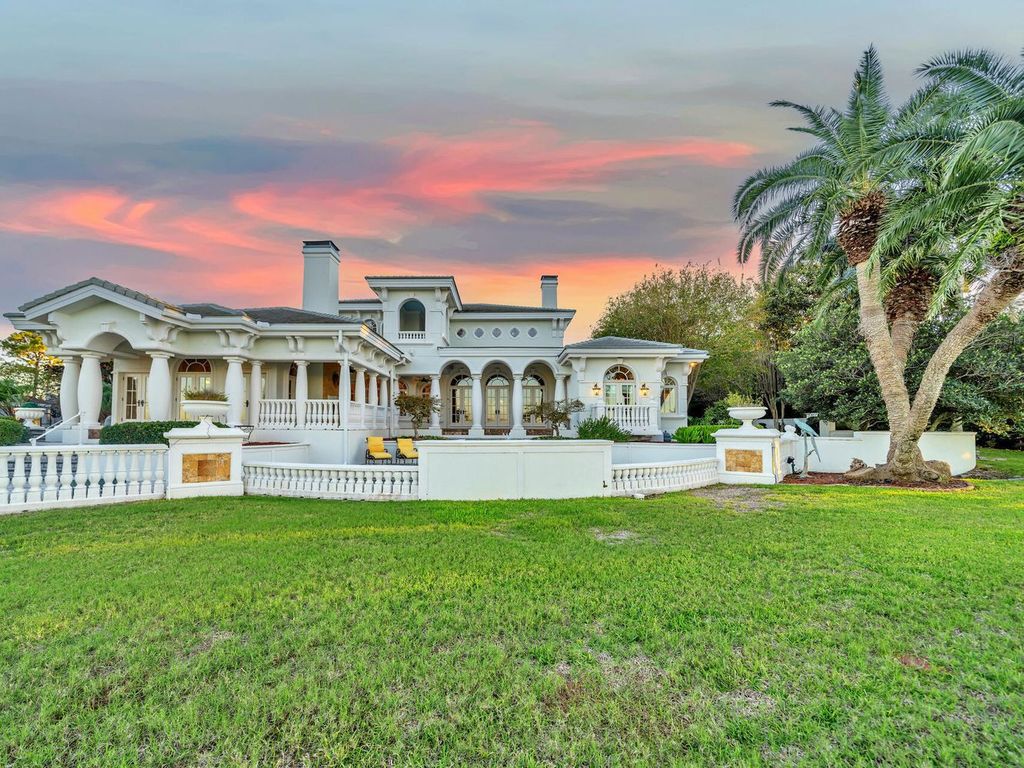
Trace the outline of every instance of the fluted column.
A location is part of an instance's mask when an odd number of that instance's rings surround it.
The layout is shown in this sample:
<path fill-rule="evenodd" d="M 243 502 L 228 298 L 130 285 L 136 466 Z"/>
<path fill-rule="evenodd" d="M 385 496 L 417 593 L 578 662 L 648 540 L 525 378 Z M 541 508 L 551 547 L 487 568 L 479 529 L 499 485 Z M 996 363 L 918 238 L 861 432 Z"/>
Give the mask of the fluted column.
<path fill-rule="evenodd" d="M 351 368 L 347 356 L 340 362 L 339 385 L 338 397 L 339 401 L 339 409 L 341 416 L 342 426 L 347 428 L 348 424 L 349 408 L 349 403 L 351 399 Z"/>
<path fill-rule="evenodd" d="M 480 437 L 484 436 L 483 422 L 483 405 L 482 374 L 472 374 L 472 397 L 471 401 L 472 413 L 472 426 L 469 433 L 470 437 Z"/>
<path fill-rule="evenodd" d="M 512 425 L 509 436 L 512 438 L 521 438 L 526 436 L 526 432 L 523 424 L 524 399 L 523 390 L 523 374 L 519 373 L 513 373 L 513 379 L 511 403 L 512 415 Z"/>
<path fill-rule="evenodd" d="M 435 375 L 431 377 L 430 397 L 440 399 L 441 395 L 440 375 Z M 435 411 L 431 413 L 431 421 L 430 428 L 439 434 L 441 429 L 440 424 L 440 412 Z"/>
<path fill-rule="evenodd" d="M 262 385 L 262 366 L 261 361 L 251 361 L 250 366 L 248 422 L 255 427 L 259 424 L 261 400 L 263 396 Z"/>
<path fill-rule="evenodd" d="M 79 412 L 78 398 L 78 385 L 81 365 L 78 357 L 71 356 L 61 357 L 64 366 L 60 386 L 60 405 L 62 421 L 66 421 Z"/>
<path fill-rule="evenodd" d="M 359 406 L 359 422 L 360 426 L 365 426 L 366 381 L 365 376 L 365 370 L 357 365 L 355 379 L 355 401 Z"/>
<path fill-rule="evenodd" d="M 171 375 L 168 361 L 171 356 L 169 352 L 157 351 L 148 353 L 151 359 L 150 370 L 147 385 L 146 399 L 149 409 L 149 418 L 154 421 L 164 421 L 170 419 L 172 406 L 172 386 Z"/>
<path fill-rule="evenodd" d="M 296 427 L 300 429 L 305 428 L 306 420 L 306 407 L 308 399 L 308 361 L 295 361 L 296 371 L 295 396 L 295 407 Z"/>
<path fill-rule="evenodd" d="M 236 426 L 242 423 L 241 417 L 245 394 L 244 388 L 243 359 L 238 357 L 226 357 L 227 369 L 225 380 L 225 393 L 228 399 L 227 421 L 229 426 Z"/>
<path fill-rule="evenodd" d="M 99 417 L 102 400 L 102 378 L 100 366 L 102 354 L 91 352 L 83 352 L 81 369 L 79 374 L 77 392 L 78 407 L 81 412 L 80 424 L 87 429 L 94 429 L 99 427 Z"/>

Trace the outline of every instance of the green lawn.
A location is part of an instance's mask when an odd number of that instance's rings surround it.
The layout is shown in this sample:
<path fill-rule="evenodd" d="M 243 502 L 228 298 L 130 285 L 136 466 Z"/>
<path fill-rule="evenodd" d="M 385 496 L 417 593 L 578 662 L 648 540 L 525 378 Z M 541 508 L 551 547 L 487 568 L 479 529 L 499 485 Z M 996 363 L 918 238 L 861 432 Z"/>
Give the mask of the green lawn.
<path fill-rule="evenodd" d="M 984 448 L 978 448 L 978 469 L 995 473 L 1003 476 L 1020 478 L 1024 477 L 1024 451 Z"/>
<path fill-rule="evenodd" d="M 979 480 L 974 491 L 946 494 L 840 487 L 729 488 L 729 499 L 677 494 L 652 499 L 497 503 L 347 503 L 253 498 L 150 503 L 88 510 L 43 512 L 0 519 L 0 765 L 420 765 L 789 764 L 1007 765 L 1024 763 L 1024 483 Z"/>

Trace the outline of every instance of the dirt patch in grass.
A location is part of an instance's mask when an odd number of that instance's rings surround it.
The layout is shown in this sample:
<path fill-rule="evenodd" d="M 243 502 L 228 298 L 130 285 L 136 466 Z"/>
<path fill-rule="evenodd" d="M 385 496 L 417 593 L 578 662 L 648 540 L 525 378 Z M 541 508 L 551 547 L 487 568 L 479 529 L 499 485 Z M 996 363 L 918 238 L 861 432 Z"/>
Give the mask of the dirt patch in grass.
<path fill-rule="evenodd" d="M 713 501 L 719 506 L 738 512 L 755 512 L 782 508 L 782 504 L 769 498 L 769 494 L 765 489 L 741 485 L 716 485 L 690 491 L 691 495 Z"/>
<path fill-rule="evenodd" d="M 597 541 L 606 542 L 615 544 L 624 542 L 636 537 L 637 533 L 627 530 L 621 530 L 610 532 L 605 532 L 593 527 L 590 531 Z"/>
<path fill-rule="evenodd" d="M 843 473 L 811 472 L 807 478 L 801 478 L 796 475 L 790 475 L 784 478 L 783 483 L 794 485 L 840 485 L 906 488 L 916 490 L 941 491 L 953 491 L 968 490 L 974 487 L 968 482 L 960 478 L 954 478 L 947 484 L 932 483 L 906 484 L 877 481 L 852 481 Z"/>
<path fill-rule="evenodd" d="M 186 658 L 191 659 L 200 654 L 209 652 L 216 644 L 230 639 L 234 637 L 234 633 L 226 631 L 212 631 L 186 654 Z"/>
<path fill-rule="evenodd" d="M 736 713 L 748 717 L 753 717 L 768 713 L 774 710 L 776 702 L 773 698 L 756 690 L 743 688 L 720 695 L 719 699 Z"/>

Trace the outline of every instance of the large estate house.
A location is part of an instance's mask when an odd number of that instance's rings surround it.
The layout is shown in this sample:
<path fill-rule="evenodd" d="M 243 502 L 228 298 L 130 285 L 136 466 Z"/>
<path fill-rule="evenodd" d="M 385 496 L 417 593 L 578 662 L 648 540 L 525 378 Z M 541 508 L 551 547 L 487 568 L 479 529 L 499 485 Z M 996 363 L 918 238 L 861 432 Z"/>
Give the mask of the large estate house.
<path fill-rule="evenodd" d="M 540 303 L 535 306 L 464 302 L 454 276 L 366 276 L 372 298 L 338 299 L 340 252 L 331 240 L 304 242 L 302 308 L 274 307 L 235 309 L 208 302 L 176 304 L 97 278 L 87 279 L 28 302 L 6 316 L 17 329 L 39 331 L 64 365 L 59 402 L 66 428 L 50 437 L 71 442 L 96 438 L 101 419 L 103 363 L 112 364 L 111 422 L 180 419 L 183 392 L 207 388 L 227 393 L 229 424 L 253 426 L 252 441 L 307 441 L 316 455 L 354 461 L 361 455 L 366 434 L 407 435 L 411 429 L 392 404 L 400 391 L 433 395 L 443 403 L 426 432 L 441 435 L 524 437 L 549 431 L 530 414 L 532 406 L 547 400 L 580 399 L 586 408 L 576 418 L 607 415 L 638 438 L 656 439 L 686 423 L 688 398 L 705 352 L 669 344 L 609 336 L 566 345 L 564 338 L 575 311 L 558 305 L 558 276 L 540 277 Z"/>

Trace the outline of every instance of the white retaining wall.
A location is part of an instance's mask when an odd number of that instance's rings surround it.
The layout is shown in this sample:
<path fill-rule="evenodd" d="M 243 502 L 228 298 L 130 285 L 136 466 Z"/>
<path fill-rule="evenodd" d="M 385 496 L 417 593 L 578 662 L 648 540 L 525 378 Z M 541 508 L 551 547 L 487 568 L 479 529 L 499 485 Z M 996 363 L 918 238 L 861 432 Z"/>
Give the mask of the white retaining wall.
<path fill-rule="evenodd" d="M 612 460 L 614 464 L 643 463 L 673 461 L 684 461 L 698 459 L 714 458 L 716 454 L 715 443 L 706 444 L 630 442 L 631 443 L 615 443 L 612 447 Z"/>
<path fill-rule="evenodd" d="M 243 463 L 256 462 L 285 462 L 308 463 L 309 459 L 310 447 L 305 441 L 296 443 L 287 443 L 272 445 L 242 445 L 242 451 Z"/>
<path fill-rule="evenodd" d="M 809 471 L 828 472 L 847 472 L 854 457 L 870 465 L 886 463 L 889 444 L 889 432 L 857 431 L 850 437 L 827 437 L 815 439 L 821 458 L 810 456 Z M 948 463 L 954 475 L 961 475 L 976 468 L 976 457 L 975 432 L 925 432 L 919 443 L 923 455 L 926 460 L 940 460 Z M 783 441 L 783 459 L 791 454 L 796 460 L 797 472 L 802 468 L 803 439 L 799 437 L 794 447 L 790 448 L 790 441 Z M 784 468 L 788 472 L 789 468 L 786 464 Z"/>
<path fill-rule="evenodd" d="M 56 507 L 83 506 L 164 498 L 168 447 L 161 445 L 56 445 L 44 447 L 0 447 L 0 514 Z"/>
<path fill-rule="evenodd" d="M 718 465 L 716 457 L 640 464 L 613 465 L 612 474 L 611 495 L 625 495 L 659 493 L 692 489 L 718 483 Z"/>
<path fill-rule="evenodd" d="M 251 494 L 313 498 L 383 500 L 415 499 L 419 497 L 419 470 L 416 466 L 387 465 L 340 465 L 252 462 L 243 465 L 243 480 L 246 494 Z"/>

